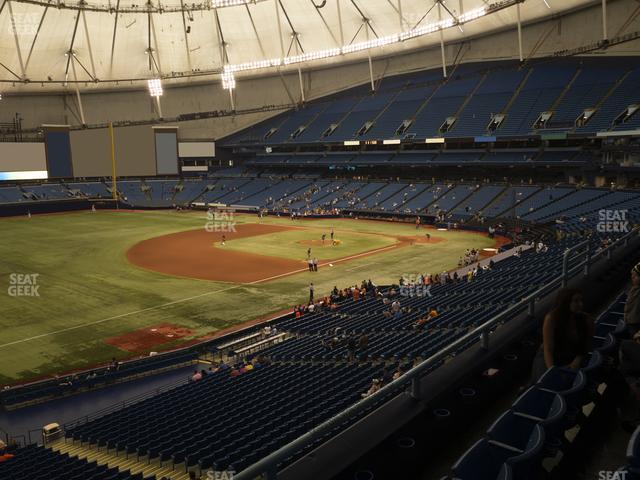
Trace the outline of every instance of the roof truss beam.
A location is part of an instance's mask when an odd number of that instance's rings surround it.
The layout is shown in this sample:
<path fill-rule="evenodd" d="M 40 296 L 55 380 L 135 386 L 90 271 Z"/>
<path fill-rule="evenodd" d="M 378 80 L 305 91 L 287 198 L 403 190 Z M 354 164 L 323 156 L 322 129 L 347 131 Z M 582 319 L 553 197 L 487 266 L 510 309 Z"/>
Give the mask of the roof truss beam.
<path fill-rule="evenodd" d="M 114 59 L 116 39 L 117 31 L 118 21 L 120 14 L 120 0 L 117 1 L 114 13 L 115 14 L 114 21 L 111 46 L 110 63 L 110 72 L 112 72 Z"/>
<path fill-rule="evenodd" d="M 25 70 L 28 71 L 28 67 L 30 62 L 31 57 L 33 53 L 36 42 L 38 38 L 46 16 L 49 8 L 48 6 L 44 8 L 43 13 L 40 19 L 36 32 L 32 41 L 30 49 L 27 58 L 25 62 Z"/>
<path fill-rule="evenodd" d="M 26 72 L 19 41 L 17 29 L 12 7 L 11 4 L 11 0 L 6 0 L 7 5 L 10 17 L 15 44 L 17 54 L 21 71 L 22 79 L 26 79 Z"/>

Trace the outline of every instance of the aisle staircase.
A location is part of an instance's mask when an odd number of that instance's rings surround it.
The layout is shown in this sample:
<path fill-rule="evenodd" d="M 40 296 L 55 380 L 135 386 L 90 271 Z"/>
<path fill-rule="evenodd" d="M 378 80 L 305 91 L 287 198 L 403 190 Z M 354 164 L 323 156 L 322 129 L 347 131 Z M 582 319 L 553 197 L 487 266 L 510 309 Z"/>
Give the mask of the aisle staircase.
<path fill-rule="evenodd" d="M 172 470 L 171 465 L 162 465 L 156 460 L 148 464 L 146 460 L 142 460 L 136 459 L 136 455 L 128 456 L 123 452 L 117 452 L 114 450 L 107 451 L 104 447 L 100 448 L 67 440 L 61 439 L 53 442 L 47 445 L 52 451 L 60 453 L 65 453 L 72 457 L 76 457 L 81 459 L 85 459 L 90 462 L 95 461 L 100 465 L 105 465 L 111 468 L 117 468 L 121 471 L 129 471 L 133 474 L 143 473 L 144 478 L 154 477 L 159 480 L 164 478 L 168 480 L 189 480 L 197 477 L 191 477 L 180 467 L 176 470 Z"/>

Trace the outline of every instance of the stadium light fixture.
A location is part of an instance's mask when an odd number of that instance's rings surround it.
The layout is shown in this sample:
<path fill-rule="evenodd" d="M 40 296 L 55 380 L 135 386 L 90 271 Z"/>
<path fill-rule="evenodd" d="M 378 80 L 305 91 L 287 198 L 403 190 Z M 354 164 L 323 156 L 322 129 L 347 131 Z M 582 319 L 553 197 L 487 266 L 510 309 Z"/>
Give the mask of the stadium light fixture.
<path fill-rule="evenodd" d="M 232 65 L 230 64 L 224 66 L 224 72 L 236 72 L 248 70 L 258 69 L 279 66 L 282 64 L 282 59 L 276 58 L 265 60 L 255 61 Z"/>
<path fill-rule="evenodd" d="M 227 7 L 247 4 L 252 3 L 254 3 L 254 0 L 212 0 L 211 4 L 215 8 L 222 8 Z"/>
<path fill-rule="evenodd" d="M 236 86 L 236 82 L 235 77 L 233 71 L 224 71 L 221 76 L 222 78 L 222 83 L 223 89 L 228 90 L 233 90 Z"/>
<path fill-rule="evenodd" d="M 329 49 L 317 51 L 291 56 L 285 57 L 282 64 L 286 65 L 321 59 L 337 56 L 342 53 L 340 48 L 332 48 L 334 49 Z"/>
<path fill-rule="evenodd" d="M 504 0 L 500 2 L 490 4 L 470 10 L 462 14 L 457 18 L 451 17 L 403 31 L 398 33 L 361 42 L 354 43 L 336 48 L 327 49 L 278 58 L 267 59 L 237 64 L 229 64 L 224 66 L 222 77 L 223 88 L 232 90 L 235 86 L 235 79 L 232 73 L 243 71 L 277 67 L 334 57 L 402 42 L 450 28 L 456 26 L 462 30 L 461 25 L 514 5 L 519 5 L 521 0 Z M 227 6 L 245 3 L 251 3 L 252 0 L 213 0 L 213 6 Z M 547 6 L 551 8 L 547 0 L 543 0 Z"/>
<path fill-rule="evenodd" d="M 157 98 L 163 95 L 163 90 L 161 81 L 158 77 L 154 79 L 149 79 L 148 82 L 148 86 L 149 92 L 151 97 L 153 97 Z"/>
<path fill-rule="evenodd" d="M 470 10 L 464 13 L 458 17 L 458 23 L 464 23 L 468 21 L 474 20 L 483 16 L 487 15 L 487 10 L 485 6 Z"/>
<path fill-rule="evenodd" d="M 393 34 L 391 35 L 385 36 L 362 42 L 355 43 L 342 47 L 341 52 L 344 54 L 352 53 L 360 51 L 383 46 L 393 43 L 397 43 L 399 39 L 399 34 Z"/>

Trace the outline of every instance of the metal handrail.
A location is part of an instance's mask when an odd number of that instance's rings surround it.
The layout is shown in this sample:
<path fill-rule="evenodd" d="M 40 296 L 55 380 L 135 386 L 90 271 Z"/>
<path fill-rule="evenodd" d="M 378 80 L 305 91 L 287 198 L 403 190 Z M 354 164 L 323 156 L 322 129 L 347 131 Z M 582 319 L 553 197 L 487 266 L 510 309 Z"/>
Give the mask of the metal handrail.
<path fill-rule="evenodd" d="M 455 354 L 457 349 L 471 341 L 475 342 L 480 341 L 481 348 L 489 350 L 489 334 L 508 317 L 519 314 L 524 307 L 528 307 L 530 316 L 535 313 L 535 301 L 549 290 L 563 284 L 566 276 L 573 276 L 575 269 L 583 266 L 580 264 L 568 267 L 569 254 L 588 244 L 587 240 L 565 251 L 563 258 L 563 270 L 562 274 L 501 312 L 425 360 L 402 376 L 386 385 L 372 395 L 363 399 L 260 460 L 234 476 L 235 480 L 250 480 L 262 474 L 266 474 L 268 480 L 276 479 L 278 465 L 298 451 L 331 432 L 334 427 L 342 424 L 353 416 L 363 413 L 372 407 L 380 405 L 392 395 L 397 395 L 403 392 L 417 398 L 419 382 L 433 367 L 451 354 Z M 188 383 L 188 379 L 151 390 L 65 424 L 64 429 L 81 425 L 112 412 Z M 605 254 L 610 258 L 611 252 L 621 244 L 627 245 L 631 237 L 639 231 L 633 230 L 592 256 L 587 256 L 586 263 L 592 263 Z"/>
<path fill-rule="evenodd" d="M 574 246 L 569 248 L 565 251 L 563 255 L 562 266 L 562 286 L 565 288 L 568 282 L 569 270 L 570 270 L 568 265 L 571 254 L 585 247 L 588 252 L 590 242 L 589 240 L 585 240 Z"/>
<path fill-rule="evenodd" d="M 184 379 L 165 385 L 129 398 L 104 408 L 92 413 L 70 421 L 64 424 L 63 429 L 73 428 L 106 415 L 142 401 L 178 387 L 187 384 L 190 379 L 185 377 Z"/>
<path fill-rule="evenodd" d="M 24 435 L 11 435 L 7 432 L 0 428 L 0 439 L 4 438 L 5 444 L 9 445 L 14 442 L 15 442 L 20 445 L 25 446 L 27 445 L 26 441 L 27 437 Z M 22 442 L 20 442 L 20 439 L 22 439 Z"/>
<path fill-rule="evenodd" d="M 128 364 L 138 362 L 143 363 L 152 359 L 159 360 L 165 355 L 176 354 L 179 352 L 193 352 L 197 353 L 200 350 L 213 346 L 224 339 L 228 335 L 233 335 L 252 330 L 259 326 L 274 323 L 292 314 L 288 312 L 269 319 L 259 323 L 247 326 L 219 337 L 192 345 L 178 348 L 159 353 L 152 357 L 137 358 L 126 360 L 119 362 L 122 367 Z M 36 385 L 49 383 L 55 380 L 55 376 L 18 385 L 10 386 L 7 390 L 15 391 L 27 387 L 37 386 Z M 109 367 L 106 365 L 96 367 L 67 373 L 63 376 L 69 376 L 73 375 L 80 376 L 93 372 L 98 372 L 107 371 Z M 149 372 L 154 371 L 150 368 Z"/>
<path fill-rule="evenodd" d="M 507 317 L 518 313 L 524 306 L 529 306 L 529 314 L 535 314 L 535 299 L 550 289 L 563 284 L 565 273 L 573 271 L 575 267 L 566 270 L 563 263 L 563 273 L 534 292 L 523 298 L 517 303 L 491 318 L 486 322 L 431 356 L 413 368 L 397 379 L 384 386 L 377 392 L 363 399 L 322 423 L 318 426 L 263 458 L 249 467 L 234 475 L 234 480 L 251 480 L 261 475 L 266 475 L 266 480 L 276 480 L 278 465 L 297 452 L 331 432 L 333 428 L 377 405 L 393 394 L 399 394 L 410 388 L 410 395 L 416 397 L 418 386 L 418 381 L 436 364 L 454 352 L 461 346 L 472 340 L 480 340 L 482 348 L 486 350 L 489 348 L 489 335 L 493 329 Z M 606 250 L 610 250 L 618 246 L 622 242 L 626 245 L 629 239 L 637 231 L 632 231 L 610 245 Z M 601 255 L 594 256 L 589 260 L 593 261 Z"/>

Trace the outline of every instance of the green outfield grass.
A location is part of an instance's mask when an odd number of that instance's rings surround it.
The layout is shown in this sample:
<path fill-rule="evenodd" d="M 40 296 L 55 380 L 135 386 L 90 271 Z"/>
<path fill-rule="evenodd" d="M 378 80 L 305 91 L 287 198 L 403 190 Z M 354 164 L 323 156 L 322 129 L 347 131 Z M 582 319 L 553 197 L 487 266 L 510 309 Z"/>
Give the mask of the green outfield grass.
<path fill-rule="evenodd" d="M 369 278 L 380 284 L 396 281 L 401 274 L 434 273 L 455 267 L 459 256 L 467 248 L 485 248 L 493 243 L 484 236 L 460 232 L 431 232 L 447 241 L 438 243 L 398 248 L 325 267 L 314 273 L 306 272 L 255 285 L 242 285 L 172 277 L 138 268 L 128 263 L 125 253 L 135 242 L 165 234 L 204 227 L 207 220 L 204 213 L 146 212 L 99 212 L 95 214 L 87 212 L 0 219 L 0 385 L 107 362 L 111 357 L 123 358 L 132 355 L 104 343 L 105 339 L 152 325 L 169 323 L 189 328 L 197 338 L 246 321 L 288 308 L 308 298 L 308 282 L 313 280 L 317 294 L 327 293 L 334 285 L 345 287 Z M 260 222 L 309 228 L 290 235 L 286 232 L 263 238 L 258 248 L 248 239 L 228 242 L 228 247 L 291 258 L 306 256 L 306 248 L 301 245 L 293 251 L 291 245 L 300 240 L 320 238 L 317 233 L 334 228 L 336 237 L 344 241 L 339 257 L 390 244 L 396 236 L 417 234 L 411 225 L 371 221 L 341 220 L 298 220 L 270 217 Z M 38 296 L 10 296 L 9 289 L 13 274 L 37 274 Z M 255 216 L 239 216 L 236 222 L 258 222 Z"/>

